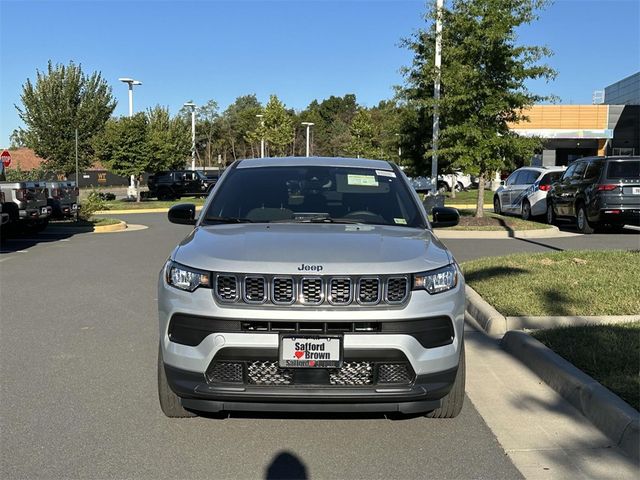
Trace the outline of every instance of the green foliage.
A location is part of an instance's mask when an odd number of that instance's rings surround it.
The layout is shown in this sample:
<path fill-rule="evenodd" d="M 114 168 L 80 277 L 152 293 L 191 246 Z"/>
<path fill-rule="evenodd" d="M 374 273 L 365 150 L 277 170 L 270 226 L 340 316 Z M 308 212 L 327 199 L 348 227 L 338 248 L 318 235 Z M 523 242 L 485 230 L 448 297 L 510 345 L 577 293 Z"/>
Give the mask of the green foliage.
<path fill-rule="evenodd" d="M 262 110 L 262 106 L 254 94 L 238 97 L 225 111 L 217 122 L 221 133 L 218 145 L 221 151 L 224 165 L 239 158 L 243 158 L 258 157 L 260 150 L 259 139 L 250 136 L 248 132 L 254 132 L 259 125 L 259 121 L 256 117 Z"/>
<path fill-rule="evenodd" d="M 159 105 L 147 111 L 147 132 L 146 139 L 149 158 L 145 171 L 154 172 L 169 169 L 175 169 L 184 167 L 186 158 L 191 154 L 191 130 L 190 123 L 185 122 L 183 118 L 179 116 L 171 118 L 168 109 Z"/>
<path fill-rule="evenodd" d="M 78 149 L 80 170 L 90 166 L 93 152 L 92 147 L 92 138 L 101 131 L 115 108 L 116 104 L 111 92 L 111 88 L 98 72 L 88 75 L 83 72 L 81 66 L 70 61 L 69 65 L 53 64 L 49 61 L 46 72 L 37 71 L 35 85 L 28 78 L 24 85 L 21 97 L 23 108 L 16 106 L 19 116 L 25 125 L 25 129 L 20 129 L 12 135 L 12 141 L 30 147 L 40 156 L 46 159 L 48 168 L 58 173 L 69 174 L 75 171 L 75 130 L 78 129 Z"/>
<path fill-rule="evenodd" d="M 142 112 L 130 117 L 122 117 L 118 119 L 110 119 L 107 123 L 103 132 L 96 137 L 93 144 L 96 159 L 103 163 L 109 170 L 119 175 L 126 176 L 133 175 L 138 176 L 149 169 L 151 165 L 150 147 L 147 141 L 148 120 L 146 115 Z"/>
<path fill-rule="evenodd" d="M 373 123 L 371 113 L 367 110 L 363 109 L 358 111 L 353 120 L 350 127 L 350 132 L 351 138 L 347 150 L 350 155 L 367 158 L 381 158 L 383 155 L 378 141 L 379 136 Z"/>
<path fill-rule="evenodd" d="M 106 210 L 110 209 L 103 198 L 100 191 L 96 189 L 92 189 L 89 193 L 86 199 L 81 203 L 81 207 L 79 211 L 79 217 L 84 220 L 89 221 L 93 215 L 97 211 Z"/>
<path fill-rule="evenodd" d="M 523 109 L 546 98 L 530 92 L 524 83 L 531 79 L 551 79 L 556 74 L 550 67 L 538 64 L 541 59 L 551 53 L 545 47 L 517 45 L 516 29 L 537 19 L 537 10 L 545 5 L 545 0 L 453 0 L 449 9 L 442 9 L 442 64 L 441 73 L 442 97 L 438 103 L 441 119 L 439 158 L 448 164 L 448 169 L 457 169 L 486 178 L 494 171 L 509 165 L 518 159 L 531 157 L 540 144 L 538 139 L 520 137 L 509 130 L 508 123 L 525 120 Z M 436 103 L 430 88 L 438 72 L 434 68 L 435 22 L 436 11 L 431 11 L 427 17 L 430 21 L 430 28 L 419 31 L 403 44 L 415 53 L 412 66 L 404 70 L 406 85 L 402 92 L 409 103 L 419 111 L 426 110 L 431 114 Z M 479 196 L 477 216 L 482 216 L 482 197 Z M 434 152 L 428 149 L 424 155 L 431 156 Z"/>
<path fill-rule="evenodd" d="M 276 95 L 272 95 L 264 110 L 263 124 L 260 124 L 256 130 L 256 138 L 264 138 L 268 146 L 270 156 L 283 156 L 287 154 L 288 148 L 292 143 L 294 132 L 293 122 L 291 116 L 282 103 Z"/>
<path fill-rule="evenodd" d="M 29 170 L 22 170 L 20 164 L 12 164 L 9 168 L 5 168 L 4 171 L 6 181 L 16 182 L 19 181 L 34 181 L 52 179 L 56 179 L 56 174 L 53 172 L 45 165 Z"/>

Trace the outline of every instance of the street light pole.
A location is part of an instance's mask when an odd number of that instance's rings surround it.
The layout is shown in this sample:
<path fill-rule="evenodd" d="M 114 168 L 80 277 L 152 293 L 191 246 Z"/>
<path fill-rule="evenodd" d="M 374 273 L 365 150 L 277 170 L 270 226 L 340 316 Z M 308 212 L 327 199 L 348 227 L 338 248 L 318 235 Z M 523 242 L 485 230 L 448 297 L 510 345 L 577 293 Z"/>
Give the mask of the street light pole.
<path fill-rule="evenodd" d="M 125 78 L 119 78 L 119 81 L 128 84 L 129 111 L 129 117 L 133 117 L 133 85 L 142 85 L 142 82 L 131 78 L 123 77 Z M 128 193 L 129 197 L 133 196 L 137 197 L 136 180 L 135 175 L 130 175 L 130 185 Z"/>
<path fill-rule="evenodd" d="M 79 174 L 78 169 L 79 171 L 78 150 L 78 130 L 76 127 L 75 132 L 75 178 L 76 188 L 79 188 Z"/>
<path fill-rule="evenodd" d="M 310 127 L 314 125 L 314 123 L 310 122 L 302 122 L 302 125 L 306 126 L 306 157 L 310 157 Z"/>
<path fill-rule="evenodd" d="M 265 154 L 265 148 L 264 133 L 262 133 L 261 138 L 261 158 L 264 158 Z M 264 115 L 262 114 L 257 114 L 256 117 L 260 119 L 261 125 L 263 128 L 264 126 L 264 121 L 263 119 Z"/>
<path fill-rule="evenodd" d="M 432 180 L 432 194 L 437 191 L 438 154 L 439 128 L 439 107 L 441 80 L 441 75 L 440 71 L 441 67 L 442 18 L 443 0 L 436 0 L 436 27 L 435 50 L 435 63 L 436 77 L 434 83 L 434 104 L 433 127 L 433 141 L 432 139 L 433 150 L 431 176 Z"/>
<path fill-rule="evenodd" d="M 191 170 L 195 170 L 196 143 L 195 142 L 195 113 L 196 105 L 192 102 L 187 102 L 183 105 L 191 108 L 191 112 L 192 134 L 192 153 Z"/>

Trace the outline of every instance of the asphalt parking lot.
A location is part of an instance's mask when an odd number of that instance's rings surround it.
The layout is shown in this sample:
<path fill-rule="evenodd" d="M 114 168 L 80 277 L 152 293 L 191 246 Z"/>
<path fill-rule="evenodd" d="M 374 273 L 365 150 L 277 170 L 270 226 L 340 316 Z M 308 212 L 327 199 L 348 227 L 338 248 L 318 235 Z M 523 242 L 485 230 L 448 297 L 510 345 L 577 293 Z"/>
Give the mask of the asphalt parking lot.
<path fill-rule="evenodd" d="M 516 478 L 522 477 L 470 401 L 455 420 L 406 419 L 392 421 L 381 416 L 342 416 L 234 415 L 227 419 L 201 418 L 178 420 L 165 418 L 158 407 L 156 388 L 157 324 L 155 284 L 158 272 L 173 247 L 190 229 L 168 223 L 164 214 L 138 214 L 120 218 L 150 227 L 142 231 L 106 234 L 47 234 L 37 238 L 13 239 L 1 247 L 0 274 L 2 399 L 0 409 L 2 419 L 1 478 L 175 478 L 282 478 L 282 472 L 300 472 L 311 478 Z M 446 240 L 459 261 L 487 255 L 502 255 L 511 251 L 538 251 L 573 248 L 640 248 L 640 235 L 634 232 L 623 235 L 598 235 L 536 240 Z"/>

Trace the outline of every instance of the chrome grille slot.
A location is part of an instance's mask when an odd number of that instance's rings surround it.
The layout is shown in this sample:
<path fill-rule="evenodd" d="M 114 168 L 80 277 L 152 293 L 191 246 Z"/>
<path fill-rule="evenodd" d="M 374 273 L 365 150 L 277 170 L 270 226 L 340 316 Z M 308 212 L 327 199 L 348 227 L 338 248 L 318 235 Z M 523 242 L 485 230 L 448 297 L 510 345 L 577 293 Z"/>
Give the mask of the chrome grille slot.
<path fill-rule="evenodd" d="M 338 369 L 333 369 L 329 370 L 330 385 L 369 385 L 373 383 L 373 367 L 372 363 L 363 361 L 364 362 L 344 362 L 342 367 Z"/>
<path fill-rule="evenodd" d="M 267 299 L 267 291 L 266 282 L 263 277 L 251 276 L 247 276 L 244 280 L 244 285 L 243 298 L 245 302 L 257 304 L 264 303 Z"/>
<path fill-rule="evenodd" d="M 218 275 L 216 281 L 216 294 L 219 300 L 226 302 L 235 302 L 238 298 L 238 286 L 237 277 L 230 275 Z"/>
<path fill-rule="evenodd" d="M 345 278 L 339 277 L 337 278 L 332 278 L 330 282 L 328 299 L 330 304 L 337 305 L 348 305 L 352 300 L 352 283 L 350 278 Z"/>
<path fill-rule="evenodd" d="M 401 363 L 395 364 L 381 364 L 378 368 L 378 383 L 397 384 L 407 384 L 412 382 L 414 377 L 413 371 L 411 369 L 407 364 Z"/>
<path fill-rule="evenodd" d="M 322 278 L 317 278 L 306 277 L 301 279 L 301 297 L 300 299 L 301 303 L 308 305 L 317 305 L 323 302 L 324 296 Z"/>
<path fill-rule="evenodd" d="M 380 280 L 377 278 L 361 278 L 358 285 L 358 302 L 361 304 L 367 304 L 371 305 L 379 303 L 380 299 Z"/>
<path fill-rule="evenodd" d="M 274 304 L 292 304 L 295 300 L 294 283 L 293 278 L 289 277 L 276 277 L 273 279 L 272 300 Z"/>
<path fill-rule="evenodd" d="M 385 299 L 387 303 L 395 304 L 404 302 L 405 299 L 408 293 L 408 279 L 405 277 L 390 277 L 387 281 L 386 293 L 386 297 Z"/>
<path fill-rule="evenodd" d="M 211 383 L 243 383 L 243 364 L 236 362 L 213 362 L 206 373 L 207 380 Z"/>
<path fill-rule="evenodd" d="M 247 364 L 247 371 L 248 383 L 256 385 L 289 385 L 293 383 L 293 371 L 289 369 L 284 369 L 279 367 L 277 362 L 271 361 L 255 361 Z"/>

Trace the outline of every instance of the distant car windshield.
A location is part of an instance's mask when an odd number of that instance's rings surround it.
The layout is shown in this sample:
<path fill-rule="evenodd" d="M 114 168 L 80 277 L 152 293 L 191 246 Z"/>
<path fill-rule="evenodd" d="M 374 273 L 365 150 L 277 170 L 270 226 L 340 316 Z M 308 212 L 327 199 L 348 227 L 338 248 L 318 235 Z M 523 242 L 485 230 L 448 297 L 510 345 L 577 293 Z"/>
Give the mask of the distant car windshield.
<path fill-rule="evenodd" d="M 640 160 L 623 160 L 619 161 L 613 161 L 609 162 L 607 170 L 607 178 L 612 179 L 640 178 Z"/>
<path fill-rule="evenodd" d="M 237 168 L 229 172 L 216 193 L 204 219 L 204 223 L 237 219 L 252 222 L 304 223 L 309 222 L 361 223 L 424 228 L 425 222 L 404 181 L 392 171 L 345 167 L 311 166 Z"/>

